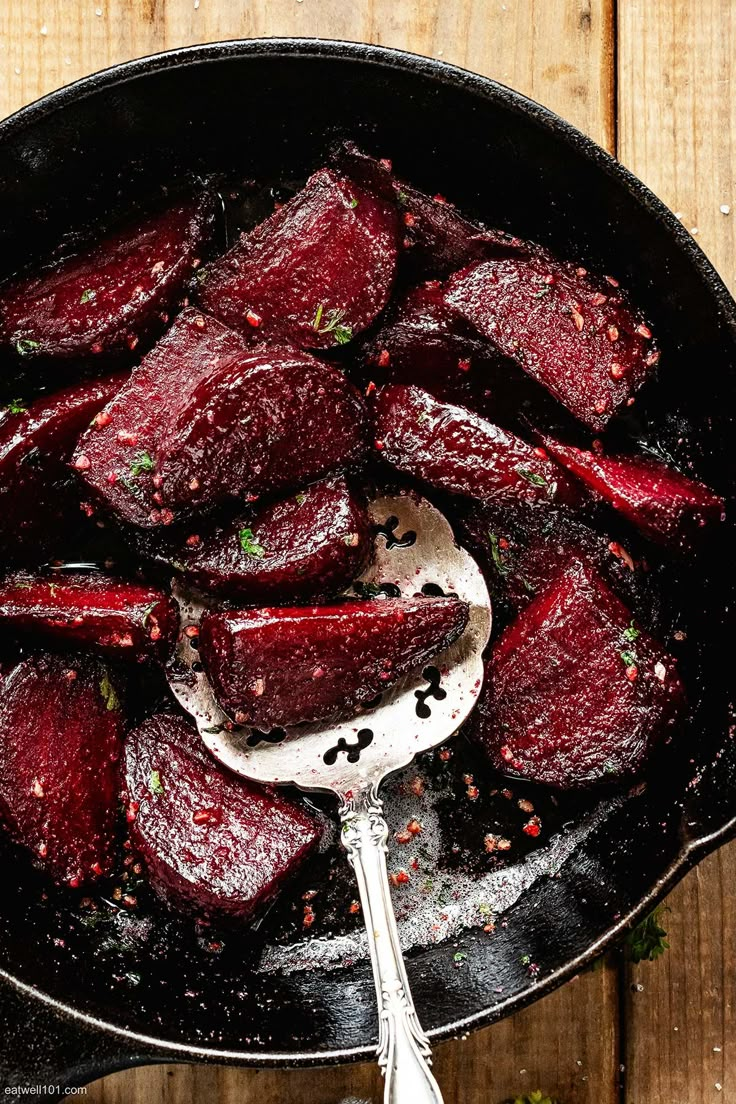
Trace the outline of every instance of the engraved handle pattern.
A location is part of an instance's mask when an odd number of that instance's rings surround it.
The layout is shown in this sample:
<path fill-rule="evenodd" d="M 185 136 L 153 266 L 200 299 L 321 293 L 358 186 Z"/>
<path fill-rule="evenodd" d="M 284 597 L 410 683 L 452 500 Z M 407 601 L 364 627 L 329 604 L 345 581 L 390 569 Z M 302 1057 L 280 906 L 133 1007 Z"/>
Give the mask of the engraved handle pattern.
<path fill-rule="evenodd" d="M 388 832 L 381 802 L 373 787 L 346 799 L 340 810 L 343 844 L 356 875 L 367 933 L 378 1003 L 380 1028 L 377 1060 L 385 1078 L 384 1104 L 443 1104 L 440 1089 L 430 1070 L 431 1060 L 429 1042 L 419 1022 L 413 1003 L 403 960 L 391 898 L 386 861 Z"/>

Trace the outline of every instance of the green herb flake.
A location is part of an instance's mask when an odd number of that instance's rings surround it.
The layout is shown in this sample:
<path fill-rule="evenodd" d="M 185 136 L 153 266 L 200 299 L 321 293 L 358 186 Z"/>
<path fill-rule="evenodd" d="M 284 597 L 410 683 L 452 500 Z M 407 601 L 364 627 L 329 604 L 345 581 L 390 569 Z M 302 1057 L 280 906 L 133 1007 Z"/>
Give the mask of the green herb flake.
<path fill-rule="evenodd" d="M 217 734 L 221 732 L 223 727 L 222 725 L 218 725 L 210 727 L 204 728 L 200 730 L 204 734 Z"/>
<path fill-rule="evenodd" d="M 624 630 L 623 635 L 625 640 L 631 643 L 635 642 L 641 634 L 639 630 L 635 627 L 633 619 L 629 626 Z"/>
<path fill-rule="evenodd" d="M 559 1101 L 543 1093 L 539 1089 L 530 1093 L 516 1096 L 509 1104 L 559 1104 Z"/>
<path fill-rule="evenodd" d="M 152 458 L 148 452 L 140 451 L 129 464 L 131 473 L 134 477 L 138 477 L 145 472 L 149 472 L 153 470 L 155 466 Z"/>
<path fill-rule="evenodd" d="M 629 650 L 624 650 L 620 652 L 620 657 L 622 661 L 626 667 L 634 666 L 636 663 L 636 657 L 635 653 Z"/>
<path fill-rule="evenodd" d="M 350 201 L 349 206 L 351 209 L 356 209 L 359 203 L 358 199 L 356 197 L 352 197 Z"/>
<path fill-rule="evenodd" d="M 524 954 L 519 959 L 520 963 L 524 966 L 529 966 L 531 963 L 531 958 L 529 954 Z"/>
<path fill-rule="evenodd" d="M 491 553 L 494 564 L 501 576 L 506 576 L 509 571 L 509 567 L 504 562 L 499 545 L 499 537 L 494 533 L 489 531 L 488 536 L 491 547 Z"/>
<path fill-rule="evenodd" d="M 468 957 L 467 953 L 461 951 L 457 951 L 453 956 L 453 960 L 456 964 L 461 965 L 466 961 Z"/>
<path fill-rule="evenodd" d="M 492 915 L 492 911 L 491 906 L 487 903 L 484 902 L 479 904 L 478 909 L 480 915 L 486 917 Z"/>
<path fill-rule="evenodd" d="M 116 711 L 120 709 L 120 701 L 116 691 L 106 672 L 101 679 L 99 685 L 99 689 L 107 710 L 111 712 Z"/>
<path fill-rule="evenodd" d="M 149 789 L 152 794 L 156 796 L 160 796 L 164 794 L 165 790 L 161 780 L 160 773 L 158 770 L 150 770 Z"/>
<path fill-rule="evenodd" d="M 400 190 L 396 193 L 396 197 L 399 203 L 404 204 L 408 203 L 408 197 L 406 192 Z"/>
<path fill-rule="evenodd" d="M 245 554 L 254 558 L 261 559 L 265 556 L 265 548 L 257 542 L 254 536 L 253 531 L 249 528 L 241 528 L 238 533 L 238 537 L 241 547 Z"/>
<path fill-rule="evenodd" d="M 19 355 L 23 356 L 40 348 L 40 342 L 30 339 L 21 339 L 16 342 L 16 350 Z"/>
<path fill-rule="evenodd" d="M 301 507 L 306 500 L 306 494 L 299 492 L 295 497 L 298 506 Z"/>
<path fill-rule="evenodd" d="M 85 289 L 82 294 L 80 298 L 80 304 L 86 304 L 92 301 L 96 298 L 96 292 L 92 289 Z"/>
<path fill-rule="evenodd" d="M 11 414 L 19 414 L 27 412 L 27 407 L 21 398 L 11 400 L 1 408 Z"/>
<path fill-rule="evenodd" d="M 365 598 L 374 598 L 379 596 L 383 593 L 381 587 L 375 583 L 359 581 L 353 582 L 353 589 L 358 596 Z"/>
<path fill-rule="evenodd" d="M 537 473 L 521 467 L 517 467 L 516 472 L 529 483 L 538 487 L 545 487 L 548 485 L 546 479 Z"/>
<path fill-rule="evenodd" d="M 312 327 L 320 334 L 332 334 L 337 345 L 347 344 L 352 338 L 352 327 L 343 323 L 345 309 L 331 309 L 324 314 L 325 324 L 321 324 L 323 316 L 323 304 L 320 304 Z"/>
<path fill-rule="evenodd" d="M 157 604 L 154 600 L 149 606 L 147 606 L 143 612 L 142 626 L 145 628 L 150 617 Z"/>
<path fill-rule="evenodd" d="M 663 955 L 670 946 L 666 938 L 667 932 L 661 925 L 662 914 L 670 910 L 664 906 L 659 906 L 647 916 L 628 934 L 626 942 L 630 961 L 634 963 L 639 963 L 644 960 L 651 961 Z"/>
<path fill-rule="evenodd" d="M 317 308 L 316 314 L 314 320 L 312 324 L 314 330 L 319 332 L 323 313 L 324 309 L 324 304 L 321 302 Z"/>

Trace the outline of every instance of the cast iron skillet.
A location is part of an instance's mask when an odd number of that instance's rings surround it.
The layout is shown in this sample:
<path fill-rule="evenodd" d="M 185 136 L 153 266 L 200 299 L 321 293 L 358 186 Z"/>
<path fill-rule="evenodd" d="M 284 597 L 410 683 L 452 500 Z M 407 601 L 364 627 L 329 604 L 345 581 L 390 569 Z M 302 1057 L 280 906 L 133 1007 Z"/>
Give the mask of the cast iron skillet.
<path fill-rule="evenodd" d="M 350 135 L 373 152 L 393 157 L 397 172 L 433 193 L 441 191 L 465 209 L 621 277 L 650 314 L 665 347 L 660 384 L 637 401 L 638 416 L 648 432 L 723 492 L 732 493 L 736 307 L 705 257 L 677 221 L 643 185 L 588 139 L 545 109 L 492 81 L 422 57 L 353 43 L 273 39 L 198 46 L 127 63 L 54 93 L 0 124 L 0 255 L 9 271 L 69 226 L 115 208 L 121 179 L 161 181 L 185 170 L 235 169 L 255 178 L 299 178 L 318 165 L 335 134 Z M 262 978 L 244 960 L 232 960 L 154 940 L 136 967 L 143 983 L 131 988 L 113 977 L 95 931 L 58 946 L 65 908 L 39 904 L 38 883 L 8 864 L 0 906 L 3 1070 L 6 1084 L 83 1083 L 131 1064 L 174 1060 L 293 1066 L 367 1058 L 376 1036 L 373 984 L 368 966 Z M 645 791 L 622 806 L 570 857 L 557 878 L 534 884 L 492 937 L 469 930 L 458 941 L 468 957 L 462 970 L 452 962 L 457 943 L 414 951 L 408 967 L 420 1018 L 436 1041 L 514 1012 L 580 971 L 700 859 L 736 832 L 736 741 L 729 737 L 728 607 L 733 605 L 734 576 L 724 547 L 698 566 L 688 562 L 670 581 L 691 639 L 704 641 L 682 659 L 695 714 L 680 746 L 654 773 Z M 693 426 L 684 445 L 677 445 L 681 414 Z M 520 960 L 529 953 L 540 967 L 533 979 Z"/>

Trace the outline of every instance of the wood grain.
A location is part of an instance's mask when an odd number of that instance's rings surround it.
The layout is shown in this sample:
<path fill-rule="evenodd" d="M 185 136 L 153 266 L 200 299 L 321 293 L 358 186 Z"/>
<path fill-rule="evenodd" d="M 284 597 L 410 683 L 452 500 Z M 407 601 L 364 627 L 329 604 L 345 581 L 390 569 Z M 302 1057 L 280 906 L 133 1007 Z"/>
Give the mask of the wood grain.
<path fill-rule="evenodd" d="M 698 231 L 698 239 L 725 275 L 734 273 L 736 121 L 730 79 L 736 44 L 734 8 L 729 0 L 618 0 L 616 25 L 613 0 L 342 0 L 87 0 L 2 0 L 0 7 L 0 117 L 52 89 L 107 65 L 162 49 L 219 39 L 277 34 L 334 37 L 375 42 L 440 57 L 501 80 L 553 108 L 611 150 L 618 144 L 619 155 Z M 493 1104 L 516 1092 L 542 1088 L 568 1104 L 708 1104 L 736 1099 L 736 1027 L 733 1007 L 735 914 L 726 897 L 736 881 L 736 846 L 708 860 L 671 895 L 671 950 L 663 960 L 625 971 L 625 1040 L 618 1040 L 618 971 L 614 964 L 584 975 L 526 1011 L 464 1041 L 445 1044 L 437 1049 L 436 1068 L 449 1104 Z M 274 1104 L 290 1098 L 302 1104 L 336 1104 L 349 1098 L 379 1099 L 377 1071 L 370 1065 L 317 1071 L 248 1071 L 209 1067 L 169 1066 L 126 1071 L 92 1085 L 87 1098 L 99 1104 L 201 1104 Z M 618 1093 L 620 1047 L 625 1047 L 626 1091 Z M 731 205 L 734 215 L 721 215 L 720 204 Z"/>
<path fill-rule="evenodd" d="M 658 0 L 620 0 L 618 10 L 618 156 L 680 216 L 732 289 L 736 290 L 736 101 L 732 82 L 736 57 L 736 9 L 730 0 Z M 664 925 L 670 932 L 671 949 L 660 962 L 628 968 L 626 980 L 625 1023 L 626 1104 L 718 1104 L 736 1099 L 736 955 L 736 913 L 732 891 L 736 880 L 736 845 L 732 844 L 705 861 L 670 896 Z"/>

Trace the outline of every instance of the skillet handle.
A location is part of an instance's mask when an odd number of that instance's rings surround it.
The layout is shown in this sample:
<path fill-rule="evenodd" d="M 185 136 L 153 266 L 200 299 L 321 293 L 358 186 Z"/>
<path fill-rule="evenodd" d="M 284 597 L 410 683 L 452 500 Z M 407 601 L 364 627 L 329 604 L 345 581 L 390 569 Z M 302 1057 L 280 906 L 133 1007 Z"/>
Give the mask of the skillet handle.
<path fill-rule="evenodd" d="M 377 1060 L 385 1078 L 384 1104 L 443 1104 L 440 1089 L 430 1069 L 431 1061 L 429 1041 L 420 1024 L 413 1003 L 404 963 L 391 899 L 386 860 L 388 829 L 375 786 L 346 799 L 340 810 L 342 825 L 341 838 L 357 880 L 370 951 L 379 1011 L 379 1041 Z"/>

